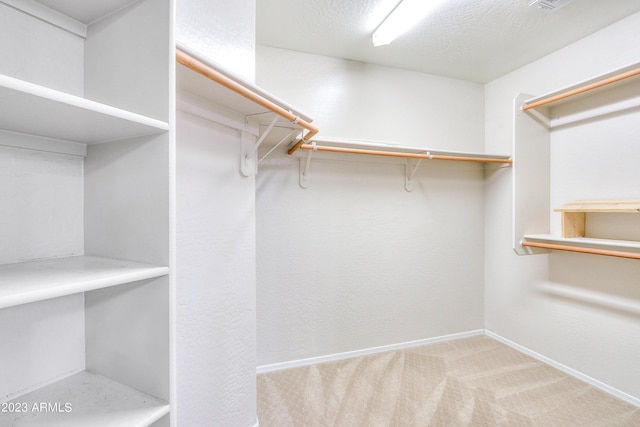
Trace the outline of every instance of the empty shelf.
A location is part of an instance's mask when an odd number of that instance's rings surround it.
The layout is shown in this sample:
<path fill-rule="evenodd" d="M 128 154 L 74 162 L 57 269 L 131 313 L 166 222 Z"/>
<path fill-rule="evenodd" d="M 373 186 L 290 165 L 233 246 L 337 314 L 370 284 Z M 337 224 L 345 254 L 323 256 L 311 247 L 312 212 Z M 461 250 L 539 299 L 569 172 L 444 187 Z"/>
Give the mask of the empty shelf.
<path fill-rule="evenodd" d="M 4 308 L 93 290 L 167 275 L 169 271 L 168 267 L 157 266 L 136 262 L 91 256 L 77 256 L 67 258 L 51 259 L 10 264 L 0 265 L 0 308 Z"/>
<path fill-rule="evenodd" d="M 96 143 L 164 132 L 168 130 L 168 124 L 164 122 L 97 102 L 6 76 L 0 74 L 0 129 L 27 134 L 83 143 Z"/>
<path fill-rule="evenodd" d="M 22 409 L 26 409 L 26 412 L 10 412 L 0 413 L 0 424 L 12 426 L 54 426 L 82 427 L 86 426 L 99 427 L 103 426 L 115 427 L 119 426 L 138 427 L 148 426 L 170 412 L 169 404 L 148 394 L 137 391 L 105 377 L 84 371 L 14 399 L 10 402 Z"/>

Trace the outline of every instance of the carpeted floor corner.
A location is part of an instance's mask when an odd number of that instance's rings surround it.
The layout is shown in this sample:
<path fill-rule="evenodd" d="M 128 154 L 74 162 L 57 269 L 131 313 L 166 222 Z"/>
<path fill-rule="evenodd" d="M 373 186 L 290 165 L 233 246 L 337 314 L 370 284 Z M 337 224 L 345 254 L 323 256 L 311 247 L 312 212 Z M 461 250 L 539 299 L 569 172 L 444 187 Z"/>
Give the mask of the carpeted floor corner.
<path fill-rule="evenodd" d="M 258 392 L 258 416 L 261 427 L 308 427 L 349 426 L 385 427 L 406 426 L 567 426 L 640 427 L 640 409 L 486 336 L 478 336 L 402 350 L 261 374 L 257 376 Z"/>

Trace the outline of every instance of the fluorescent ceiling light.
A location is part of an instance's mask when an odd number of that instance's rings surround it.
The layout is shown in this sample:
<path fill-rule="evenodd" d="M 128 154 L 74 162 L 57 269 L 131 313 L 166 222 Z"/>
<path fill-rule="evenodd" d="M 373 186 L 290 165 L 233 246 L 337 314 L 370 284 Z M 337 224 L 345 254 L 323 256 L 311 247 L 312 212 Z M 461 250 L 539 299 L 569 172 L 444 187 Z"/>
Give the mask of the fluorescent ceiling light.
<path fill-rule="evenodd" d="M 372 41 L 374 46 L 381 46 L 390 44 L 396 38 L 407 31 L 417 23 L 440 3 L 445 0 L 402 0 L 391 12 L 373 33 Z"/>

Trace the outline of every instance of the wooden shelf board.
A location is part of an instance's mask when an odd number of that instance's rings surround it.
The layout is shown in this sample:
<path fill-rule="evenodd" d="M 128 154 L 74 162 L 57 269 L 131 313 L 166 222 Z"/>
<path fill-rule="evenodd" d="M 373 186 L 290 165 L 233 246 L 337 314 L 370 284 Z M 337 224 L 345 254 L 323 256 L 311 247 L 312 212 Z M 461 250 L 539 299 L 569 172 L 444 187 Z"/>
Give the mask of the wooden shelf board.
<path fill-rule="evenodd" d="M 168 124 L 145 116 L 27 82 L 0 74 L 0 129 L 27 134 L 89 144 L 164 132 L 168 131 Z"/>
<path fill-rule="evenodd" d="M 27 412 L 0 413 L 0 424 L 17 427 L 24 426 L 39 426 L 82 427 L 86 426 L 99 427 L 139 427 L 148 426 L 169 413 L 170 407 L 168 403 L 150 395 L 132 389 L 115 381 L 87 371 L 86 370 L 16 398 L 10 402 L 26 404 Z M 55 407 L 39 412 L 41 403 L 57 404 L 59 409 L 55 412 Z M 70 408 L 70 412 L 64 412 L 66 408 Z M 65 407 L 68 403 L 70 407 Z"/>
<path fill-rule="evenodd" d="M 74 257 L 41 260 L 10 264 L 0 265 L 0 308 L 4 308 L 39 301 L 133 282 L 167 275 L 169 271 L 168 267 L 157 266 L 136 262 L 91 256 L 78 256 Z"/>
<path fill-rule="evenodd" d="M 640 213 L 640 200 L 579 200 L 567 203 L 553 210 L 556 212 L 593 212 L 616 213 Z"/>

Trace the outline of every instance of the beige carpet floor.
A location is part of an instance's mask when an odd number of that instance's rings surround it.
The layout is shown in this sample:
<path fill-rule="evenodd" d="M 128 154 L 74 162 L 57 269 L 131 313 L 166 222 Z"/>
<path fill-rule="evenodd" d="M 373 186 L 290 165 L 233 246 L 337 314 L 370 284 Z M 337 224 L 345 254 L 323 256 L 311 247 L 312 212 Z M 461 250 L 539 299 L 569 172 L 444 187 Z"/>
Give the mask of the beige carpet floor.
<path fill-rule="evenodd" d="M 488 337 L 479 336 L 396 351 L 267 373 L 258 374 L 258 416 L 261 427 L 354 426 L 588 426 L 640 426 L 640 409 L 607 394 L 579 380 Z"/>

